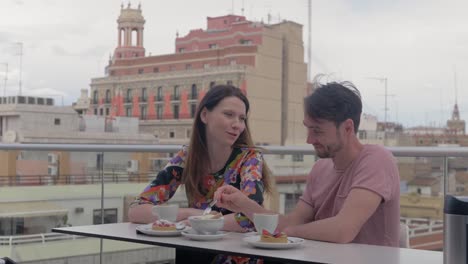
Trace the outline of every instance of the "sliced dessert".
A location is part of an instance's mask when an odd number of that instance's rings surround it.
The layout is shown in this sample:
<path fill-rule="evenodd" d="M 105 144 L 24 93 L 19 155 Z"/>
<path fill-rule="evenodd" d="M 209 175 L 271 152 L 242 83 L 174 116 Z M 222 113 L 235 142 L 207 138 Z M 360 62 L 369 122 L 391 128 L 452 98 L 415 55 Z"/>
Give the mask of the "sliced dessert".
<path fill-rule="evenodd" d="M 176 227 L 175 223 L 165 220 L 156 220 L 152 225 L 152 229 L 158 231 L 176 231 Z"/>
<path fill-rule="evenodd" d="M 267 231 L 268 230 L 263 230 L 262 233 L 260 240 L 261 242 L 272 243 L 288 243 L 288 239 L 286 234 L 283 232 L 275 232 L 275 234 L 272 234 Z"/>

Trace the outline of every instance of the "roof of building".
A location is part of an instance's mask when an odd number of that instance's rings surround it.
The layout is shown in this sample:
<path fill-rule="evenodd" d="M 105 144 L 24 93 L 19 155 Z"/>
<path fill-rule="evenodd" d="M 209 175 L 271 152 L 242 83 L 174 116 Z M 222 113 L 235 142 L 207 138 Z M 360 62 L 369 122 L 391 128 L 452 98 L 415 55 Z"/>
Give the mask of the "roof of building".
<path fill-rule="evenodd" d="M 68 210 L 61 207 L 56 204 L 45 201 L 35 201 L 33 202 L 14 202 L 0 203 L 0 218 L 11 217 L 35 217 L 39 216 L 62 215 L 67 215 Z"/>
<path fill-rule="evenodd" d="M 440 178 L 438 177 L 432 177 L 428 176 L 428 177 L 417 176 L 410 181 L 409 180 L 408 185 L 419 186 L 432 186 L 440 182 Z"/>

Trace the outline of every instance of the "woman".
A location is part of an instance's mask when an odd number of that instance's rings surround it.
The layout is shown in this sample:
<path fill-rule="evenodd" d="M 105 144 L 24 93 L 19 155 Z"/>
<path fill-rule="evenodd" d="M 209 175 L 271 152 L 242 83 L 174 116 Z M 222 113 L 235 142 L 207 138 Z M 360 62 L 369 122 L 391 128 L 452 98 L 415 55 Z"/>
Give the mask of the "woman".
<path fill-rule="evenodd" d="M 203 211 L 212 200 L 214 193 L 219 186 L 230 185 L 240 190 L 250 198 L 261 205 L 264 199 L 263 194 L 270 191 L 270 176 L 261 153 L 254 148 L 247 122 L 247 117 L 249 109 L 249 102 L 240 89 L 229 85 L 218 85 L 209 90 L 199 104 L 194 121 L 189 147 L 184 147 L 166 166 L 131 205 L 129 211 L 129 221 L 140 223 L 149 223 L 157 219 L 151 212 L 153 205 L 167 202 L 174 194 L 180 185 L 184 184 L 190 208 L 183 208 L 179 210 L 177 221 L 181 221 L 193 215 L 201 215 Z M 240 232 L 253 231 L 255 225 L 243 214 L 230 212 L 226 209 L 214 206 L 213 209 L 222 213 L 225 219 L 224 230 Z M 225 258 L 237 259 L 239 257 L 219 256 L 216 262 L 225 261 Z M 193 261 L 193 256 L 189 259 Z"/>

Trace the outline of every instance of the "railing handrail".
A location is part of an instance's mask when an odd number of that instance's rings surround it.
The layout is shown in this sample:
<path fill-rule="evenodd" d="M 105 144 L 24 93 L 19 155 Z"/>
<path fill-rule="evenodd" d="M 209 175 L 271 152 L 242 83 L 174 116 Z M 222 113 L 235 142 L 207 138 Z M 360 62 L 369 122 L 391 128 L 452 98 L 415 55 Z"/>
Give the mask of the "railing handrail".
<path fill-rule="evenodd" d="M 119 144 L 30 144 L 32 143 L 22 144 L 17 143 L 9 144 L 2 143 L 0 146 L 0 150 L 25 150 L 48 151 L 57 151 L 61 150 L 65 151 L 92 152 L 176 152 L 180 150 L 182 146 L 178 145 L 161 144 L 157 145 Z M 468 157 L 468 147 L 400 147 L 385 147 L 389 150 L 396 156 L 403 157 Z M 260 148 L 265 150 L 265 154 L 280 154 L 287 155 L 293 154 L 314 155 L 315 153 L 313 147 L 308 145 L 298 146 L 289 146 L 270 145 L 266 146 L 257 146 Z"/>

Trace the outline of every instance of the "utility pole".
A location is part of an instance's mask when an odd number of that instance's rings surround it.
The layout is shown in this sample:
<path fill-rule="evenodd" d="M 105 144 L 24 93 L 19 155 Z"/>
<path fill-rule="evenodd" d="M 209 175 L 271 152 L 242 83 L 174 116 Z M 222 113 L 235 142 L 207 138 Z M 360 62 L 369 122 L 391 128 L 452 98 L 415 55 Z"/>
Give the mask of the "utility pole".
<path fill-rule="evenodd" d="M 20 58 L 19 65 L 19 93 L 18 95 L 22 96 L 22 63 L 23 47 L 23 43 L 21 42 L 16 42 L 16 43 L 19 47 L 19 53 L 16 55 L 19 55 L 19 60 Z"/>
<path fill-rule="evenodd" d="M 3 63 L 5 66 L 5 70 L 4 83 L 3 96 L 6 97 L 6 92 L 7 82 L 8 76 L 7 78 L 8 72 L 8 63 Z"/>
<path fill-rule="evenodd" d="M 312 0 L 308 0 L 308 60 L 307 77 L 307 81 L 311 81 L 311 24 L 312 26 L 311 19 L 311 14 L 312 4 Z"/>
<path fill-rule="evenodd" d="M 387 84 L 388 80 L 386 77 L 370 77 L 367 79 L 377 80 L 381 82 L 384 82 L 384 145 L 386 145 L 387 137 L 387 115 L 388 109 L 387 98 L 390 96 L 395 96 L 393 95 L 389 95 L 388 92 L 388 88 Z"/>

